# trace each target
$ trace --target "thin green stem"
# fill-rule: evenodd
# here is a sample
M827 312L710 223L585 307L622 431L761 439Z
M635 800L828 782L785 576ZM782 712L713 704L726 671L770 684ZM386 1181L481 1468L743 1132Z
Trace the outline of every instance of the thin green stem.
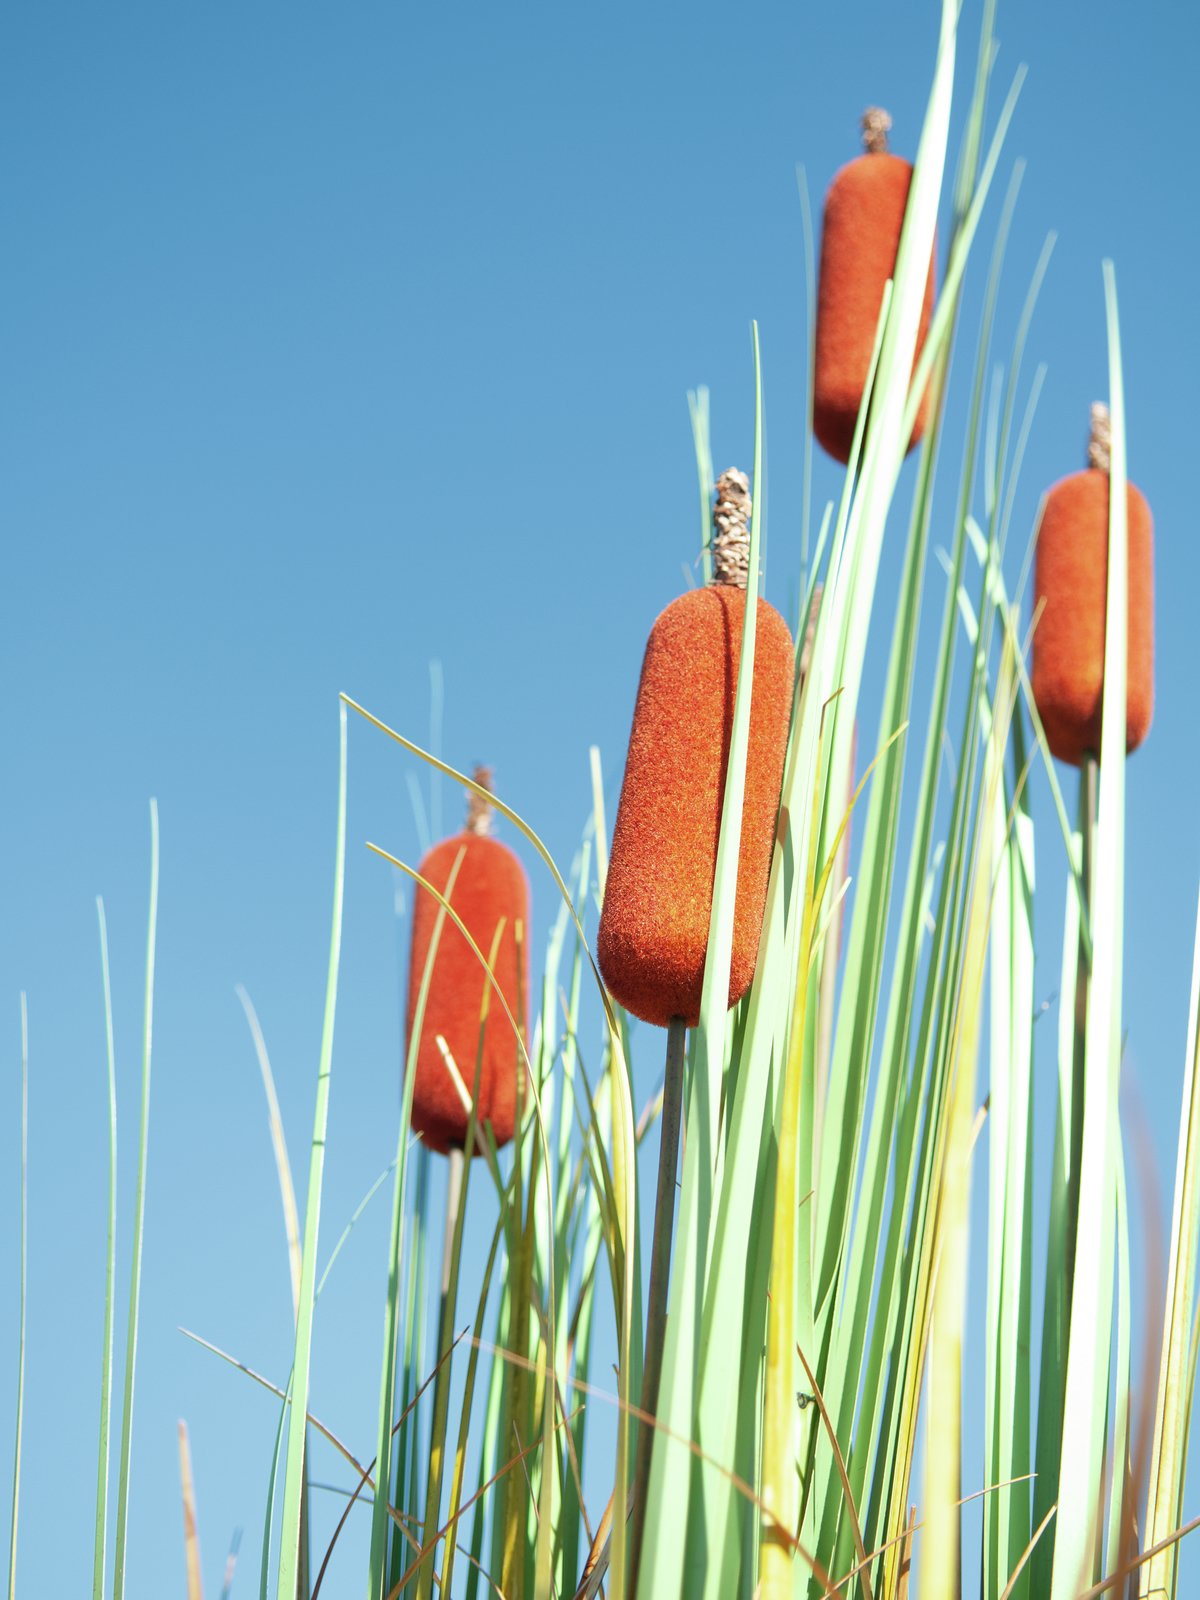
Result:
M93 1587L93 1600L102 1600L105 1582L112 1387L112 1360L114 1321L117 1147L117 1115L114 1037L106 921L103 900L98 897L97 902L105 1017L109 1112L109 1182L100 1428L98 1454Z
M1074 1280L1075 1258L1078 1226L1080 1174L1082 1159L1085 1048L1091 972L1090 955L1084 941L1083 925L1090 922L1090 888L1093 864L1098 770L1096 756L1088 753L1082 761L1079 789L1079 829L1082 843L1081 878L1085 900L1078 953L1074 1002L1075 1029L1072 1086L1071 1144L1068 1173L1065 1283L1067 1295L1065 1325L1070 1326L1070 1287Z
M640 1409L650 1418L656 1416L664 1344L686 1051L686 1021L677 1016L668 1023L666 1061L660 1127L660 1148L652 1243ZM636 1596L646 1509L646 1498L654 1432L653 1422L643 1418L639 1427L633 1494L629 1595Z
M9 1600L15 1598L21 1458L22 1449L25 1360L27 1259L27 1173L28 1123L28 1035L26 994L22 992L20 998L21 1032L21 1077L22 1085L20 1251L19 1320L18 1366L9 1566Z
M277 1592L280 1600L294 1600L301 1563L301 1506L304 1494L306 1421L308 1406L315 1279L332 1068L333 1045L341 945L345 866L347 768L347 737L345 705L340 706L338 804L332 925L310 1158L299 1302L297 1312L291 1412L289 1419Z
M153 1007L159 873L159 832L157 802L150 800L151 831L151 883L144 998L142 1088L130 1294L128 1316L114 1565L114 1600L121 1600L124 1594L134 1394L144 1228L153 1024Z

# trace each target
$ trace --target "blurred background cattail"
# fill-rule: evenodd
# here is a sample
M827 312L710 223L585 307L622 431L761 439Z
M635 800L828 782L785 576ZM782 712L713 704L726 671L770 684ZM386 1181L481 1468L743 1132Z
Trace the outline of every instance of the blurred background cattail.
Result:
M468 1133L468 1109L437 1041L442 1036L469 1094L478 1067L478 1124L490 1123L498 1147L512 1139L517 1111L520 1052L511 1024L489 983L484 968L457 926L446 917L434 957L415 1067L411 1125L429 1147L442 1153L463 1147ZM465 830L435 845L420 863L420 875L443 894L457 861L461 861L448 898L485 958L491 959L496 984L514 1018L523 1023L528 1007L529 888L524 869L512 850L489 834L494 810L479 792L469 794ZM414 904L406 1029L410 1040L439 906L428 892L418 889ZM476 766L473 779L482 789L491 790L491 770ZM481 1035L481 1019L486 1001L487 1019Z

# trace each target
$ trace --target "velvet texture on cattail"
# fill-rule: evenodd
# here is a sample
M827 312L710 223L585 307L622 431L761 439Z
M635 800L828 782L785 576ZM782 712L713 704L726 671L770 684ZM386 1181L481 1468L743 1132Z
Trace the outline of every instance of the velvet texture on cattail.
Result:
M660 615L652 628L644 656L598 934L598 962L613 997L635 1016L664 1027L677 1017L694 1026L698 1021L712 905L716 859L744 620L750 496L745 475L730 471L718 483L713 585L683 594ZM791 635L782 618L765 600L758 602L749 740L728 1001L733 1006L749 988L756 966L792 705L795 662Z
M814 433L825 449L843 464L849 460L857 418L867 381L885 286L894 271L913 169L910 163L887 150L886 132L892 123L886 112L871 107L862 117L866 152L836 173L825 200L819 276L814 375ZM934 298L934 262L931 257L914 359L919 357L928 329ZM909 449L919 440L926 426L929 394L927 389L916 416Z
M1062 761L1076 765L1100 751L1106 627L1110 487L1107 408L1094 405L1088 468L1057 482L1047 494L1037 537L1034 608L1041 607L1033 638L1032 690L1052 753ZM1131 482L1127 487L1128 569L1126 747L1131 752L1142 743L1150 727L1153 705L1153 524L1150 509L1142 493Z
M415 1069L411 1125L427 1145L441 1153L465 1146L469 1115L436 1041L443 1035L469 1094L475 1082L485 989L490 989L479 1076L477 1123L490 1123L498 1147L512 1139L519 1105L518 1089L523 1070L518 1040L480 961L450 917L446 915L433 963ZM491 807L472 793L464 832L436 844L419 865L420 875L443 894L460 851L463 857L448 900L487 960L500 923L504 922L493 964L494 977L513 1017L523 1026L528 1006L529 887L523 867L510 848L489 835ZM438 901L418 887L414 908L407 1011L407 1036L411 1041L420 989L439 909ZM490 772L478 767L474 780L489 788Z

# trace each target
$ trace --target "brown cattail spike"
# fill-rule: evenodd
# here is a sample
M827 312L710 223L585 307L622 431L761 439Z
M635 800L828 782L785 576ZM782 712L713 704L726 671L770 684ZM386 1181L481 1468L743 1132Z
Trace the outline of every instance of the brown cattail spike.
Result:
M691 590L667 607L654 624L645 652L597 942L600 970L614 997L630 1012L657 1025L698 1020L712 902L714 874L745 615L752 505L748 477L732 467L717 480L714 513L713 580L706 589ZM731 1006L747 991L755 970L793 696L795 657L789 629L774 608L758 599L754 678L728 1000Z
M886 133L891 118L874 106L862 118L866 150L835 174L825 198L818 291L813 398L813 428L818 441L837 460L848 463L869 371L886 282L893 277L913 173L910 163L887 149ZM931 318L934 293L934 262L931 256L913 361L917 364ZM908 448L921 437L928 417L929 388L921 398Z
M713 565L713 583L746 589L749 563L750 525L752 506L747 475L733 467L722 474L716 485L716 501L713 514L714 532L712 545Z
M1090 409L1090 436L1087 455L1088 466L1108 474L1111 469L1111 420L1108 407L1102 402L1094 402Z
M1033 640L1032 690L1052 754L1075 766L1100 753L1104 683L1110 508L1110 420L1107 407L1092 405L1088 466L1053 485L1045 497L1038 533L1034 580L1034 606L1039 618ZM1127 483L1127 624L1126 751L1133 752L1147 736L1153 712L1153 520L1148 502L1132 482Z
M892 126L892 120L888 112L882 108L871 106L864 111L861 120L863 142L866 153L877 154L887 152L888 146L887 134Z
M494 808L489 798L474 791L469 791L468 796L465 828L468 833L478 836L488 835L491 831ZM493 791L493 770L488 766L476 765L472 773L473 782L490 795Z

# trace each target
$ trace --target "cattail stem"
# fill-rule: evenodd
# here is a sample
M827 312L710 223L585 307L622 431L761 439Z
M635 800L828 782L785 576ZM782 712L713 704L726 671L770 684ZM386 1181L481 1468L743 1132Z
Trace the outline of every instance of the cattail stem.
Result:
M453 1245L463 1184L464 1154L463 1149L454 1147L448 1153L447 1207L446 1211L441 1288L442 1312L444 1317L446 1299L448 1294L453 1254Z
M677 1016L668 1023L666 1064L660 1126L660 1148L652 1246L640 1410L653 1418L657 1413L665 1330L686 1050L686 1021ZM639 1424L634 1483L628 1595L635 1597L643 1538L654 1426L644 1419Z
M458 1283L458 1264L455 1246L461 1247L460 1213L463 1193L465 1160L462 1148L452 1146L447 1153L447 1195L438 1323L438 1364L434 1390L430 1459L426 1487L425 1532L428 1541L438 1525L446 1447L446 1428L449 1405L450 1363ZM418 1600L431 1600L435 1580L436 1544L435 1540L429 1546L416 1576L415 1591Z
M1098 759L1093 753L1083 757L1080 774L1079 803L1079 823L1081 838L1080 874L1083 891L1085 917L1081 921L1076 971L1071 1099L1071 1147L1069 1155L1066 1232L1067 1264L1065 1279L1068 1297L1064 1306L1067 1328L1070 1324L1070 1290L1073 1283L1079 1214L1079 1192L1084 1112L1084 1077L1087 1022L1090 986L1090 949L1085 929L1090 929L1091 903L1090 895L1098 789Z

